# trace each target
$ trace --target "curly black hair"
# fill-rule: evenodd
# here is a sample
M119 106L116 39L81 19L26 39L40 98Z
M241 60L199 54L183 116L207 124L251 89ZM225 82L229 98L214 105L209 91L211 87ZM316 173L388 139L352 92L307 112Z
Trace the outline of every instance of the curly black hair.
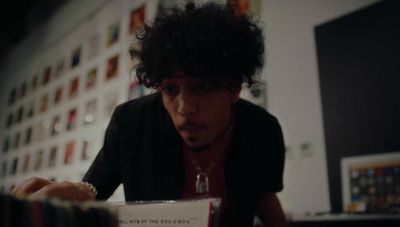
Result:
M259 72L263 65L264 47L264 41L261 29L246 15L237 16L233 10L226 6L213 3L209 3L196 7L193 3L186 5L185 9L175 9L168 14L158 16L152 26L145 25L144 30L136 35L140 42L139 58L140 62L135 70L139 83L149 87L159 87L164 79L172 77L177 71L181 71L188 75L201 78L213 83L231 86L239 86L246 81L250 86L254 81L254 76Z

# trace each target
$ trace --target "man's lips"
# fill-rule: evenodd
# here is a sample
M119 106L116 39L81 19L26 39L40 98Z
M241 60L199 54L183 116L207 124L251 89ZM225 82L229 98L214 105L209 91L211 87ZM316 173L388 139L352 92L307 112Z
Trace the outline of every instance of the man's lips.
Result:
M194 132L202 129L206 127L205 126L201 124L198 124L188 121L182 124L178 126L177 125L177 130L180 132L185 132L183 131L190 132Z

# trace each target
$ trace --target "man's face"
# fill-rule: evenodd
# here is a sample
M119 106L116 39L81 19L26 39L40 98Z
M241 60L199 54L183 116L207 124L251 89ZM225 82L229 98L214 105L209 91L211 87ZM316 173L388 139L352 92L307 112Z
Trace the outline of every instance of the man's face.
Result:
M188 77L182 73L178 73L175 77L164 80L160 87L164 106L170 115L176 129L186 144L191 148L199 148L207 146L224 133L231 123L232 105L239 99L240 87L234 90L226 88L216 87L204 82L200 78Z

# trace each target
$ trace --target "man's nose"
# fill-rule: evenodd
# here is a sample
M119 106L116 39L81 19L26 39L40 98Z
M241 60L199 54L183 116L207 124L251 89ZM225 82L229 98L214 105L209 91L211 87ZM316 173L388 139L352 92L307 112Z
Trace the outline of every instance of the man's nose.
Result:
M195 98L195 95L188 93L185 92L180 94L178 100L178 113L183 116L185 116L194 115L198 113L198 101L196 96Z

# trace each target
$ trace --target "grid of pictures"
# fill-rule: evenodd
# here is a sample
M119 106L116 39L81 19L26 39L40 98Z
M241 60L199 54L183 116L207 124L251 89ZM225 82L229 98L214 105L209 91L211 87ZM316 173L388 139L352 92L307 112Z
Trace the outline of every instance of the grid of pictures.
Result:
M100 146L101 140L97 138L87 138L86 134L107 124L116 106L123 101L144 95L145 89L136 82L126 80L132 71L131 65L123 65L125 56L122 49L126 44L130 45L132 35L143 27L146 19L147 1L140 5L131 8L126 15L129 19L128 23L121 28L123 16L108 22L94 23L101 25L106 24L110 26L100 26L83 38L71 41L61 40L62 45L57 45L57 49L51 50L51 58L40 58L34 70L26 75L28 77L9 87L4 120L1 124L4 133L0 142L1 155L0 164L0 187L7 189L18 183L14 180L35 173L49 173L66 167L71 168L75 163L86 162L94 159ZM129 89L129 93L122 92L120 84L125 89ZM71 135L76 135L75 139L71 139ZM78 134L84 137L78 139ZM8 182L4 187L4 180Z
M356 156L343 158L341 164L342 173L343 201L344 210L353 213L400 213L400 152L393 152L389 153L384 153L373 155Z

